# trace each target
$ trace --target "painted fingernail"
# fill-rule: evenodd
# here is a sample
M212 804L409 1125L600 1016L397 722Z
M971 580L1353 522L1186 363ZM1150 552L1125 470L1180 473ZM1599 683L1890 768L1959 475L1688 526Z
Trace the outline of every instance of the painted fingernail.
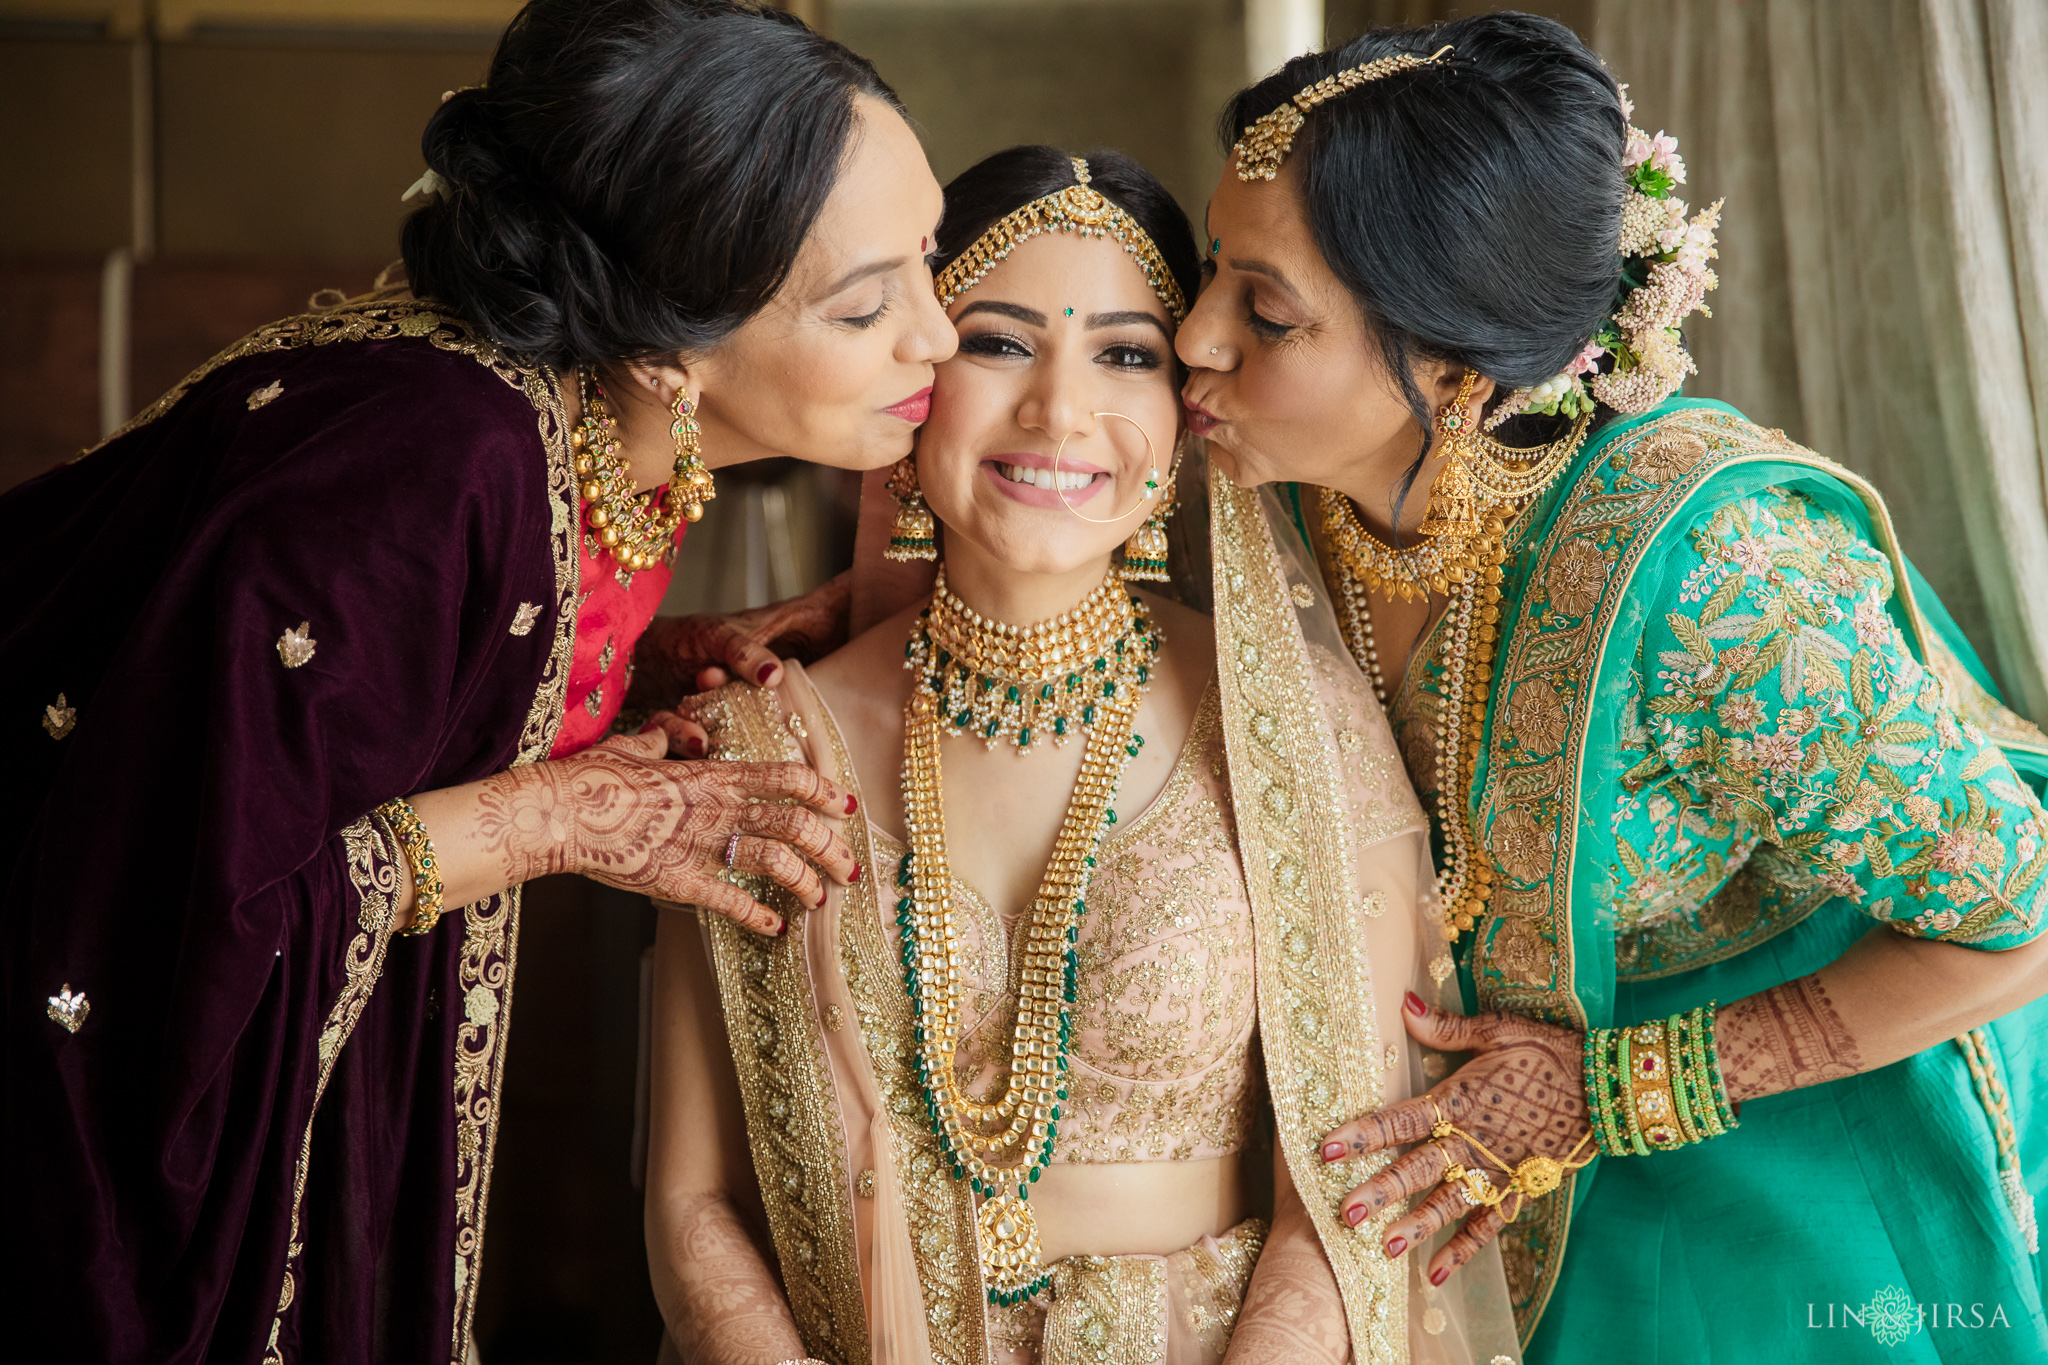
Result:
M1348 1225L1355 1227L1368 1216L1368 1210L1362 1203L1348 1207L1343 1214Z
M1447 1266L1438 1268L1430 1273L1429 1279L1432 1287L1441 1287L1451 1272L1451 1268Z
M1427 1008L1423 1000L1413 991L1405 992L1404 1001L1404 1006L1408 1012L1418 1017L1426 1016Z
M760 685L768 685L776 670L776 665L771 663L763 666L757 673L757 680Z
M858 807L857 799L854 795L849 793L846 799L845 814L850 815L854 814Z
M818 908L822 908L825 904L829 896L829 887L821 890L820 899L817 904Z
M786 933L788 926L787 920L782 919L778 919L772 933L776 937L781 937Z
M861 877L862 870L859 864L855 862L849 881L849 885L858 883Z
M1328 1163L1343 1158L1346 1149L1343 1143L1338 1141L1331 1141L1324 1144L1321 1150L1322 1159Z
M650 721L639 728L638 733L644 735L655 731L661 728L658 722Z
M685 751L693 758L702 758L706 751L706 745L703 739L692 737L685 742Z
M1398 1235L1389 1239L1385 1246L1385 1253L1389 1258L1398 1257L1407 1249L1408 1243L1406 1238Z

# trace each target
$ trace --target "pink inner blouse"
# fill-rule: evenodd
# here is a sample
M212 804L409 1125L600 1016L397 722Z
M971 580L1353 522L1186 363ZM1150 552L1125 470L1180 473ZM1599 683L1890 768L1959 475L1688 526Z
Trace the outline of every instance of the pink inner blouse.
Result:
M617 561L580 522L587 505L579 505L579 587L575 642L567 689L565 718L549 756L555 760L577 753L602 739L620 711L633 675L632 657L636 644L655 616L673 575L672 563L636 572L620 572ZM677 542L688 527L678 527Z
M1078 994L1070 1052L1070 1076L1053 1161L1067 1163L1123 1163L1214 1158L1237 1152L1247 1144L1260 1092L1253 1040L1256 1019L1253 923L1234 836L1215 686L1212 682L1164 789L1145 810L1103 838L1077 944ZM998 914L976 890L956 878L954 904L959 917L967 1015L957 1071L971 1094L988 1099L1007 1072L1026 917ZM893 866L904 854L900 842L876 830L877 851Z

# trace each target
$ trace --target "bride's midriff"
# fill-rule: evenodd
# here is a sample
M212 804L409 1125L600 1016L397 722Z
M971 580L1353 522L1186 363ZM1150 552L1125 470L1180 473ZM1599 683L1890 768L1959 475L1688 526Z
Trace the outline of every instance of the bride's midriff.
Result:
M1076 1255L1169 1255L1212 1235L1220 1235L1248 1215L1243 1151L1205 1160L1141 1162L1097 1165L1054 1163L1033 1188L1030 1202L1035 1210L1044 1262Z

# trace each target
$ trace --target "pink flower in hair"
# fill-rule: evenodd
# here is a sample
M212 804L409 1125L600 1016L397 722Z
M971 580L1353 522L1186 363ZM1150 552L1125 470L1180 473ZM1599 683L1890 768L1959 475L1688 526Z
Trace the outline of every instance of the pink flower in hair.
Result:
M1630 127L1622 163L1624 171L1632 170L1636 167L1650 160L1654 153L1654 147L1650 138L1639 130Z
M1595 368L1598 360L1607 354L1606 349L1596 342L1589 342L1579 354L1565 368L1564 373L1569 376L1577 376L1592 372Z
M1664 172L1669 176L1674 184L1685 184L1685 166L1677 151L1677 140L1661 130L1649 141L1650 151L1647 158L1653 169Z

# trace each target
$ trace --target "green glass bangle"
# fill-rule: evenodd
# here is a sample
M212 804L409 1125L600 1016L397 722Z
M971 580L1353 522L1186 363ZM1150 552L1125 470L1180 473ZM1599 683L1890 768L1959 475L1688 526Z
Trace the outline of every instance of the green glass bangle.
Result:
M1719 1062L1716 1033L1717 1019L1717 1002L1710 1001L1702 1010L1704 1045L1704 1079L1708 1082L1716 1114L1725 1130L1732 1130L1739 1125L1727 1096Z
M1647 1155L1650 1151L1633 1101L1632 1070L1632 1052L1628 1029L1616 1030L1619 1038L1616 1056L1617 1069L1630 1150L1635 1155Z
M1626 1155L1626 1148L1617 1129L1611 1056L1613 1030L1593 1029L1588 1032L1587 1050L1591 1059L1589 1093L1594 1118L1595 1140L1604 1155Z
M1687 1143L1699 1142L1704 1136L1694 1118L1689 1068L1685 1065L1686 1015L1680 1014L1672 1017L1667 1026L1669 1041L1667 1055L1671 1064L1671 1087L1678 1125L1682 1139Z

